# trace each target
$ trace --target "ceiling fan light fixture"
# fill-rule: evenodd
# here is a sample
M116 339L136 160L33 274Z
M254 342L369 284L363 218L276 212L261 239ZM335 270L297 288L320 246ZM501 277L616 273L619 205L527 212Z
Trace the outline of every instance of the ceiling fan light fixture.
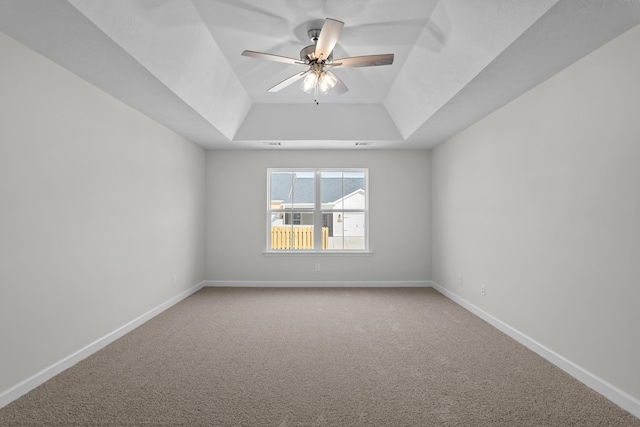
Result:
M320 91L325 93L333 88L337 83L337 78L332 72L328 71L323 71L320 75L318 83Z
M317 72L315 71L310 71L304 79L300 87L302 90L308 93L312 93L318 82L319 76Z

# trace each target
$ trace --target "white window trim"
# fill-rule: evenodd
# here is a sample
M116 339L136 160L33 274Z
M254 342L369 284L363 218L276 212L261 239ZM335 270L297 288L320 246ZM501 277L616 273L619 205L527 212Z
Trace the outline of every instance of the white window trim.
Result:
M368 168L267 168L267 198L266 205L267 209L265 214L266 222L266 244L263 254L269 256L369 256L373 255L369 243L369 201L370 197L369 186L369 172ZM314 179L315 189L314 194L315 202L312 210L300 209L304 211L314 212L314 242L321 242L322 224L322 213L330 210L322 210L321 191L321 172L364 172L365 176L365 206L364 210L365 220L365 234L364 232L365 249L353 250L347 250L343 249L335 250L330 249L320 250L315 249L311 250L289 249L271 249L271 174L274 172L314 172L315 180ZM363 209L341 209L340 212L363 212ZM315 247L319 246L314 244Z

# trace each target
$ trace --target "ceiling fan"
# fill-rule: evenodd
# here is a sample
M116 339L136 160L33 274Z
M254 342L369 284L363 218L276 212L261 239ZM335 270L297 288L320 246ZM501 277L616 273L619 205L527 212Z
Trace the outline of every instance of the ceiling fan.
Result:
M272 61L305 66L309 68L290 77L270 88L267 92L277 92L300 80L304 79L300 87L304 91L316 95L314 100L317 105L319 92L325 93L331 90L340 94L349 90L336 75L326 68L341 68L375 66L393 64L394 54L383 54L333 59L333 50L343 29L344 23L327 17L321 29L312 29L308 31L308 36L314 44L303 48L300 52L300 60L283 56L246 50L242 54L243 56Z

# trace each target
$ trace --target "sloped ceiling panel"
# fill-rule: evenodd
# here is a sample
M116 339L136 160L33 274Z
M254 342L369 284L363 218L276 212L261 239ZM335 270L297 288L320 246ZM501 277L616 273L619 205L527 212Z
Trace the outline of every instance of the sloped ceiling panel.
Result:
M187 104L197 111L229 140L233 138L251 104L249 97L192 3L179 0L168 0L160 2L118 2L118 7L113 7L113 0L67 0L72 4Z
M405 140L406 148L432 148L524 93L539 83L551 77L609 41L637 25L640 20L640 2L586 2L582 0L565 0L557 3L483 70L468 84ZM593 31L594 28L607 28L607 31ZM473 109L467 107L471 104L475 105ZM526 51L526 55L517 54Z
M421 125L440 109L524 32L558 0L540 0L533 2L491 1L492 7L486 7L486 2L471 2L463 0L451 0L446 2L440 2L432 13L429 26L425 27L389 92L385 104L391 116L405 139L415 132Z
M111 38L98 28L85 16L65 0L5 0L0 3L0 30L144 114L174 130L188 139L206 148L215 148L220 141L228 141L227 137L159 80Z

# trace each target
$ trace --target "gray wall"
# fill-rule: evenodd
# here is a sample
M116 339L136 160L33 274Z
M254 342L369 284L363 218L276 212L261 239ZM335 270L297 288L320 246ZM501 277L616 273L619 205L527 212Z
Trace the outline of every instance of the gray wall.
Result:
M215 151L207 153L207 275L207 280L230 281L317 281L427 281L431 278L430 251L430 183L430 153L426 151L327 150L313 151ZM268 167L369 167L370 248L375 253L371 256L264 256L266 246L267 172ZM321 272L315 272L315 263L321 263Z
M202 281L204 277L204 214L205 154L203 150L131 109L75 76L0 33L0 121L0 355L0 393L21 381L59 361Z
M640 400L640 175L640 83L640 26L603 47L435 149L432 154L433 279L437 283L552 350ZM488 294L483 297L479 289L483 283Z

